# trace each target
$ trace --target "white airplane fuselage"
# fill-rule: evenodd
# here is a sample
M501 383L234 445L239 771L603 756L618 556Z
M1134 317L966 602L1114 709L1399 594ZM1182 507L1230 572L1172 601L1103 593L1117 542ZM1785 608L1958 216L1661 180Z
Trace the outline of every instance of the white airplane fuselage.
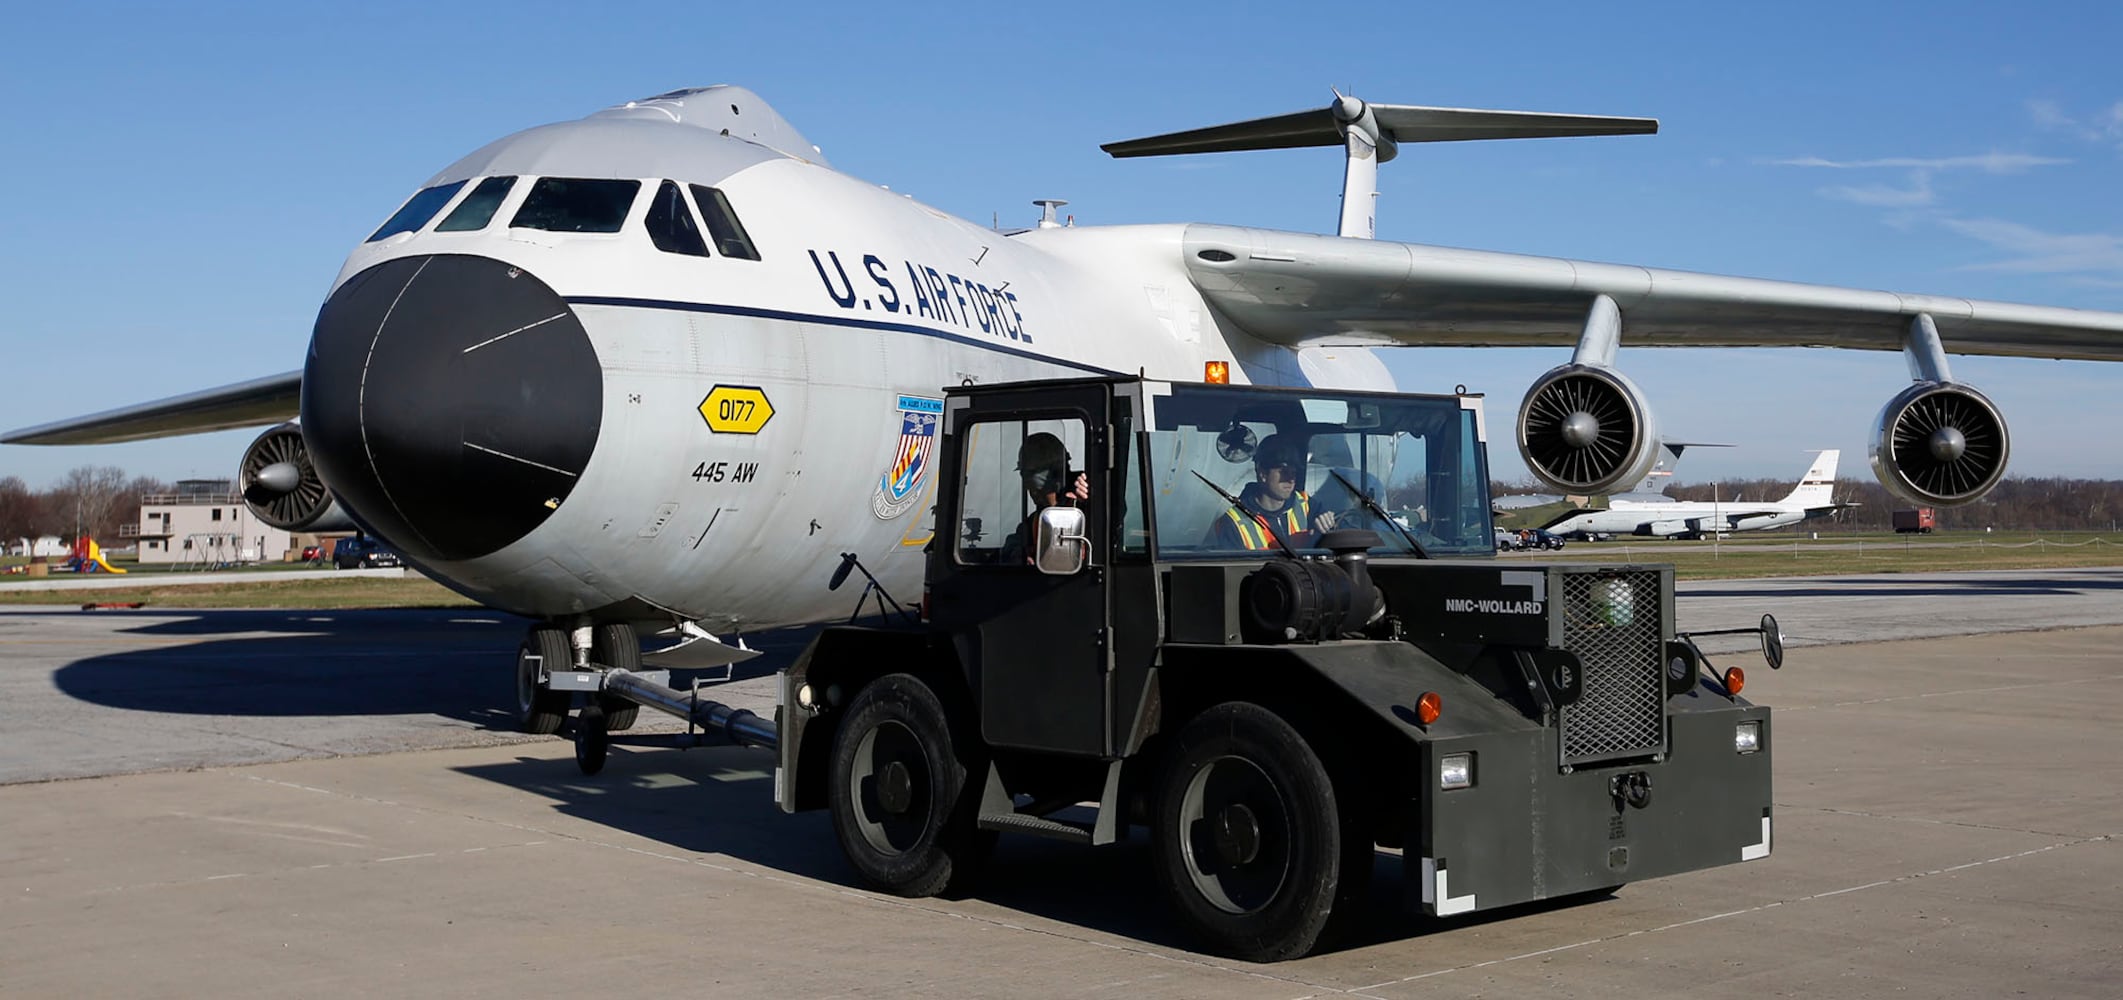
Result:
M453 589L491 606L542 618L684 617L727 629L816 620L851 611L855 594L825 588L843 553L853 552L902 600L917 598L934 471L902 457L925 446L907 422L935 409L942 385L1139 371L1159 379L1200 379L1205 360L1232 360L1234 381L1392 388L1382 366L1364 350L1299 353L1222 330L1182 268L1181 226L1040 229L1004 236L823 166L696 125L621 114L535 128L492 144L445 170L424 187L468 179L454 206L484 177L518 178L487 227L461 232L416 231L362 244L349 257L320 318L304 383L304 430L328 483L359 519ZM662 252L642 228L652 195L665 180L723 191L757 249L759 260ZM537 400L539 369L595 359L594 443L579 471L498 442L557 411ZM618 233L556 232L508 225L536 177L635 179L642 187ZM415 315L415 302L446 294L440 275L497 270L510 288L543 282L578 322L588 350L534 356L573 324L485 315L477 299ZM389 369L383 359L440 333L456 338L446 360L466 371L463 410L390 432L390 380L437 376ZM502 545L452 543L484 527L423 514L450 504L535 524ZM512 468L559 484L549 498L506 487ZM447 408L458 388L445 379L411 403ZM480 375L479 363L515 351L516 376ZM519 378L521 399L472 379ZM505 475L467 473L468 461ZM734 397L739 413L712 412Z
M1619 502L1608 510L1575 514L1545 528L1556 534L1572 533L1693 537L1713 533L1722 534L1742 530L1763 530L1799 523L1811 517L1804 508L1789 508L1767 503L1672 501L1664 503L1623 504Z
M1765 530L1794 524L1826 515L1839 507L1831 499L1840 451L1828 450L1821 452L1790 494L1777 501L1680 501L1662 497L1656 501L1615 497L1606 510L1585 511L1563 517L1545 527L1549 532L1691 538L1742 531Z

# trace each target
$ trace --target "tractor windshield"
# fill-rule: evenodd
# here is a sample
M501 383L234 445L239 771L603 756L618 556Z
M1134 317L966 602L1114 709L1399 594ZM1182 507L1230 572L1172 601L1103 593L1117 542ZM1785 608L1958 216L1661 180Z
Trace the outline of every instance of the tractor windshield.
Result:
M1152 532L1137 522L1146 506L1155 511L1154 542L1159 558L1227 558L1247 552L1278 549L1277 534L1294 549L1317 549L1322 535L1337 528L1369 528L1381 536L1373 555L1473 556L1493 553L1485 451L1477 398L1173 384L1168 395L1154 397L1144 460L1130 465L1130 520L1123 541L1128 548L1148 545ZM1149 504L1133 502L1146 484Z

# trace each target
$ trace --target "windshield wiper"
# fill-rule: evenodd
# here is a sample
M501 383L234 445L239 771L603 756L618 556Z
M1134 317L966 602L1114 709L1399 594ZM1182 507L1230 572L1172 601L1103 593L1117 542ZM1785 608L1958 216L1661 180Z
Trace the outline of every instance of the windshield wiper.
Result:
M1251 518L1266 530L1286 555L1295 560L1297 556L1283 536L1274 526L1271 520L1255 514L1246 508L1241 500L1223 489L1197 471L1193 474L1223 498L1243 517Z
M1419 558L1430 558L1406 527L1392 517L1373 499L1354 485L1337 470L1329 468L1328 473L1340 483L1376 518L1392 525Z

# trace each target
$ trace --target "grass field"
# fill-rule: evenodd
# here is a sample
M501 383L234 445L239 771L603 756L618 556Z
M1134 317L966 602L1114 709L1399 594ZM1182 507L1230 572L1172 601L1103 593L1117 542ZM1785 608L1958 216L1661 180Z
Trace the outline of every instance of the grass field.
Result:
M2123 565L2123 543L2092 533L2022 533L1914 536L1868 535L1777 536L1709 541L1618 540L1600 543L1570 543L1564 550L1499 554L1500 565L1553 562L1672 563L1680 580L1845 574L1885 574L1984 569L2041 569ZM145 578L139 585L90 590L23 590L0 581L0 604L79 605L94 603L139 603L162 608L298 608L305 609L474 607L474 603L425 578L354 577L345 579L285 580L273 578L292 564L274 564L264 568L223 571L232 579L227 583L157 586Z
M150 584L103 589L19 590L0 582L0 604L81 605L94 603L139 604L159 608L292 608L307 609L476 607L473 602L425 578L411 575L405 578L354 577L345 579L273 580L270 571L260 571L265 578L226 583L158 586ZM230 576L253 574L230 571Z

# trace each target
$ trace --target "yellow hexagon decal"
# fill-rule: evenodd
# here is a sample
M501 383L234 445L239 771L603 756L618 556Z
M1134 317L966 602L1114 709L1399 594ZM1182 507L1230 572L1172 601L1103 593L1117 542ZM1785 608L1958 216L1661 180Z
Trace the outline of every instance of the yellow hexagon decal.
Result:
M756 387L719 385L714 387L698 408L711 431L718 433L757 434L773 415L774 409L764 392Z

